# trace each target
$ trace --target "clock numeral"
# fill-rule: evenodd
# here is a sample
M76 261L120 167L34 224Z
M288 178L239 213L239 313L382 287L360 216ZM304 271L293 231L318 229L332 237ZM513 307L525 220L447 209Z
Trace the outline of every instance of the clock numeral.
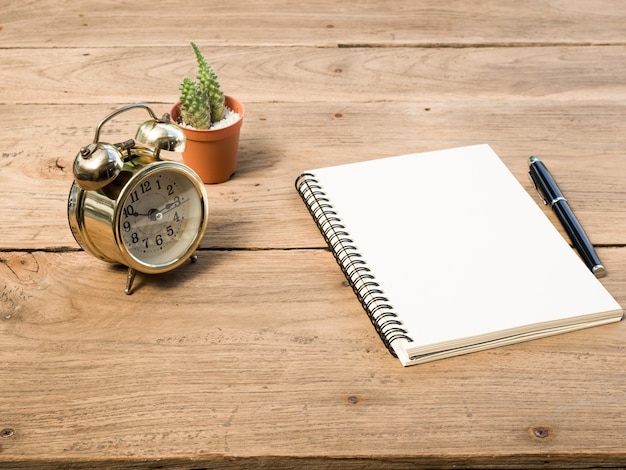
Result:
M134 207L130 204L124 208L123 211L125 217L127 218L135 214Z
M189 199L185 193L178 193L179 185L175 178L170 179L160 175L141 181L128 195L125 205L122 209L122 219L119 226L123 234L123 239L130 252L138 254L143 253L147 256L157 256L157 252L171 248L178 238L178 231L185 220L186 213L184 208Z
M162 246L165 241L160 233L155 236L154 243L158 246ZM136 245L140 240L138 234L135 232L131 234L131 242ZM148 238L141 239L141 243L147 250L150 246L150 239ZM168 237L174 236L174 231L172 227L168 225L167 230Z

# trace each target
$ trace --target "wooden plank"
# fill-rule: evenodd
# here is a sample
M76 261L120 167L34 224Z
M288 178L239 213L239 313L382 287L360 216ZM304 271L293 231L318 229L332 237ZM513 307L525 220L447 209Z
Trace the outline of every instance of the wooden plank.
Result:
M602 100L614 103L625 90L624 82L616 78L626 75L623 46L438 48L351 48L333 49L298 47L202 47L203 53L219 75L224 92L237 96L244 102L341 102L420 101L426 106L432 101L469 99L486 101L553 100L559 101ZM4 104L114 104L141 101L170 105L179 95L178 87L184 76L195 74L195 59L189 45L173 47L160 45L148 47L91 47L48 49L0 48L0 95Z
M626 428L624 375L626 322L403 369L385 349L327 250L264 251L209 251L201 251L198 262L160 276L140 276L133 296L123 294L124 271L95 261L84 253L2 253L0 279L2 303L0 321L0 381L3 385L0 427L14 432L1 440L0 465L48 468L71 462L88 462L95 468L172 463L197 467L251 462L285 466L296 458L327 465L345 458L344 468L389 467L420 463L502 467L510 456L541 469L547 454L552 465L573 468L612 457L625 463L623 435ZM602 280L622 304L626 303L626 272L617 270ZM600 250L608 265L625 265L626 248ZM534 428L546 428L548 437L537 437Z
M467 99L463 101L391 103L250 103L243 129L238 172L232 180L220 185L208 185L210 208L209 228L202 244L203 248L271 248L324 247L323 241L294 189L294 180L301 171L312 168L400 154L486 142L490 144L529 192L537 196L526 174L528 156L539 154L550 166L593 242L602 245L625 245L626 235L622 229L626 222L626 192L622 181L626 171L626 163L618 136L626 134L626 125L620 117L626 114L623 104L589 100L583 103L522 101L486 103ZM77 249L66 221L66 200L72 180L71 165L80 147L91 142L96 124L116 106L108 105L50 105L34 106L0 105L0 139L5 143L0 160L0 177L3 185L0 200L0 249ZM109 134L103 133L103 139L121 141L133 136L137 124L147 118L146 112L134 112L114 120ZM546 214L560 228L552 213L546 208ZM154 110L164 111L165 107L157 103Z
M41 47L111 46L116 47L129 45L148 46L165 44L180 45L192 38L216 45L315 45L324 47L342 45L439 45L496 44L509 45L535 43L566 44L623 44L626 40L626 9L620 0L543 2L534 0L484 1L469 7L465 0L453 0L443 3L436 0L391 0L379 2L312 0L305 2L287 2L280 0L251 0L240 6L232 3L202 3L194 2L136 1L126 5L110 0L106 1L56 2L49 0L14 1L4 2L1 35L4 47L28 48Z
M603 284L626 306L625 163L623 156L626 6L621 0L483 1L469 5L465 0L312 1L250 0L244 3L150 2L7 0L0 15L0 339L0 468L190 468L293 467L374 468L577 468L625 466L625 322L404 369L386 352L292 186L297 173L308 168L488 141L530 193L534 193L526 174L527 157L534 152L547 161L609 269ZM199 262L159 276L139 275L133 296L124 295L125 269L98 261L78 249L66 223L66 198L72 178L70 167L78 148L92 140L95 124L113 108L135 102L148 102L161 114L177 96L181 77L195 73L189 40L197 40L228 91L247 103L238 174L228 183L207 187L211 204L210 225L199 251ZM113 141L127 139L145 115L138 113L115 120L104 135Z

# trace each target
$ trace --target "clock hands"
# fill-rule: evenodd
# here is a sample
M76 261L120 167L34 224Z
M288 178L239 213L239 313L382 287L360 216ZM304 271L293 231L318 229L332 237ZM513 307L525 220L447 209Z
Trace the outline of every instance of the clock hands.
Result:
M176 197L174 201L165 205L165 206L162 210L158 211L162 214L164 214L168 212L181 205L182 203L178 197Z
M159 210L155 209L151 209L148 214L149 219L152 221L160 221L163 217L163 215L181 205L182 203L177 196L174 201L165 205L163 209Z
M135 210L131 205L130 207L132 208L132 212L130 212L129 211L128 216L149 216L152 214L150 213L156 210L152 209L147 213L140 213Z
M147 213L142 213L138 212L135 208L132 207L129 209L133 211L127 215L136 217L143 216L147 216L150 220L155 221L161 220L164 214L180 206L185 201L181 201L177 196L174 201L166 204L162 209L150 209Z

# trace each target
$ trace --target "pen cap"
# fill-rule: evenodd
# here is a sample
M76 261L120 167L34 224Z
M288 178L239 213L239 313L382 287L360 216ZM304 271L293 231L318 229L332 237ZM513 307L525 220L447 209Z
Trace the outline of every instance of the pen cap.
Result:
M552 205L557 200L564 199L563 195L548 171L546 167L539 158L535 156L531 156L529 160L529 175L539 194L542 198L544 203Z

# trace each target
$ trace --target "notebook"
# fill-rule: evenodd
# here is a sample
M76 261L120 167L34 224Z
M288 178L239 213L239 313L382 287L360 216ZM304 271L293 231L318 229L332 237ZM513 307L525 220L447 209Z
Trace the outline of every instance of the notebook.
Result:
M296 188L383 342L404 366L417 364L618 321L623 317L622 308L585 265L528 193L489 146L484 144L392 157L309 170L297 177Z

